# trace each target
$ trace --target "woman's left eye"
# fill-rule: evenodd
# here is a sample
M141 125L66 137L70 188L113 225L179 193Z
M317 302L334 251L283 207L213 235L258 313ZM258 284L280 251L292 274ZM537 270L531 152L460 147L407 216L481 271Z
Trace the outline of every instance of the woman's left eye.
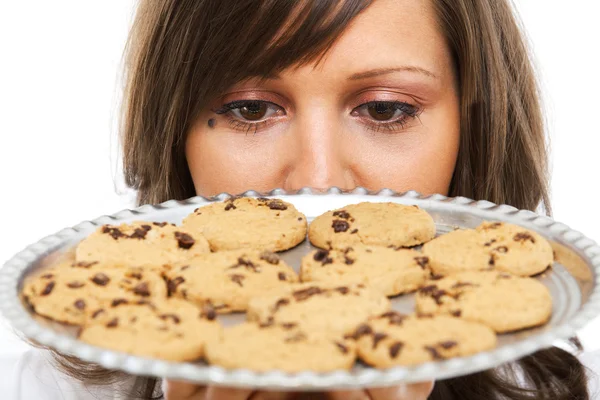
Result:
M216 110L216 114L224 114L229 112L233 116L242 121L253 122L259 122L268 118L274 115L279 115L283 113L283 108L273 103L264 101L245 100L243 101L236 101L226 104L218 110Z
M389 102L373 101L361 105L353 110L351 114L373 120L382 123L389 123L403 121L408 117L412 117L416 116L419 110L417 107L403 102Z

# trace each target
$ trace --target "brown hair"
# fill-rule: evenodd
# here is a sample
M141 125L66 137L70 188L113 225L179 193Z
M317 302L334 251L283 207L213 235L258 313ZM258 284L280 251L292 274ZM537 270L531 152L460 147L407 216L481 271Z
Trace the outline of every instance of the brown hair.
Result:
M367 0L321 1L240 0L235 2L200 0L147 0L140 3L129 41L122 133L125 177L128 185L138 190L140 204L192 197L195 193L184 150L186 135L195 118L211 99L232 85L246 78L269 76L288 67L318 61L354 18L370 4ZM461 141L457 163L451 185L450 194L508 204L533 211L541 203L549 213L547 154L537 86L525 43L508 0L432 0L441 29L453 54L460 93ZM437 382L430 399L545 399L549 400L588 399L584 369L577 359L567 351L552 347L493 370ZM57 355L68 373L87 382L99 383L109 377L116 379L121 374L88 365L82 371L83 362ZM146 392L137 395L149 399L158 381L152 379L139 382ZM519 373L530 388L520 387L516 379Z

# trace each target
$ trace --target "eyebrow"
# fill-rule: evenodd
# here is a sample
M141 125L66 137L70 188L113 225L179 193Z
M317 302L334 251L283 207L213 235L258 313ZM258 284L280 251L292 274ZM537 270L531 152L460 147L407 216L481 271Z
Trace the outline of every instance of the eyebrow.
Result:
M369 78L388 74L396 72L408 72L419 73L435 79L439 78L436 74L426 69L420 67L412 66L402 66L400 67L384 68L374 69L362 72L356 73L350 76L347 80L357 80Z

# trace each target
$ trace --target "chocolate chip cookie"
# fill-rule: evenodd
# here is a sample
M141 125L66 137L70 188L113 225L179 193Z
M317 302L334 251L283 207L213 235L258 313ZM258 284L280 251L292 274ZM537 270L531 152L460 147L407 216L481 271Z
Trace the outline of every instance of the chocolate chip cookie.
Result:
M349 205L343 208L327 212L316 218L310 225L308 235L312 244L322 249L337 248L344 248L358 244L403 247L409 247L419 245L432 239L435 235L435 225L433 220L427 212L415 206L410 206L393 203L376 203L365 202L357 204Z

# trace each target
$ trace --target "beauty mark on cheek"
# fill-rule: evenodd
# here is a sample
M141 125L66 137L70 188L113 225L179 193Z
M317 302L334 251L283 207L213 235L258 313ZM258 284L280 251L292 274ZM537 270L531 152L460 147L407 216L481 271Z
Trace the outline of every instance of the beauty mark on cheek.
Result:
M212 118L208 120L208 125L210 128L214 128L214 127L216 123L216 122L214 118Z

